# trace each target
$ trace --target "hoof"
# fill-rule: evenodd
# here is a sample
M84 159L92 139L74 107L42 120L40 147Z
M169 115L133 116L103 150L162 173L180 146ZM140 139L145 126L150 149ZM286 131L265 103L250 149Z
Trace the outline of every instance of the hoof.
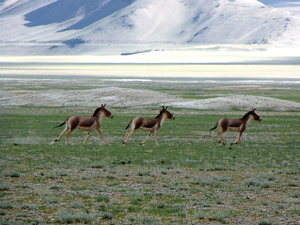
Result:
M125 145L127 143L123 141L122 140L122 145Z
M225 147L225 142L222 142L221 140L217 143L221 144L222 143Z

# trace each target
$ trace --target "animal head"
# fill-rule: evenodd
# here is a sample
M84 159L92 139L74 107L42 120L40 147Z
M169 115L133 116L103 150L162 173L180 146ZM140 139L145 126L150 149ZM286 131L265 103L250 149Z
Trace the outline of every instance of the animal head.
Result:
M175 120L175 116L167 110L168 106L164 107L165 106L162 106L162 110L161 110L159 115L163 115L162 114L166 115L166 118L170 119Z
M249 112L253 119L254 120L260 122L262 121L261 117L255 113L255 110L257 109L253 109L253 110Z
M100 112L101 113L106 117L111 118L113 118L113 114L105 108L106 104L103 105L102 103L100 108L99 106L94 112L93 116L97 116Z

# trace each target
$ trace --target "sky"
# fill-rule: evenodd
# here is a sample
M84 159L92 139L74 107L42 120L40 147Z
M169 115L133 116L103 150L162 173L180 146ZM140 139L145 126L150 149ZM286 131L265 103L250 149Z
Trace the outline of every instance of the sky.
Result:
M288 10L298 14L300 14L300 0L258 0L261 2L266 5L271 6L276 8L280 8Z

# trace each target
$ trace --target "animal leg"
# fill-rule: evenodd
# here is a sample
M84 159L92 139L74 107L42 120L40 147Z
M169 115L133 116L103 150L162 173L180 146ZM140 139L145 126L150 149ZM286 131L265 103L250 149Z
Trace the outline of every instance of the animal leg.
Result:
M123 144L126 144L127 143L129 138L137 129L134 129L127 131L126 135L128 136L124 139Z
M59 141L64 134L69 130L69 124L67 120L65 128L61 133L59 137L53 141L53 144Z
M239 135L237 140L231 143L231 145L236 144L238 144L242 139L243 132L239 132Z
M131 131L132 130L127 130L124 138L122 142L122 144L126 144L126 142L127 142L129 137L128 136Z
M217 136L218 134L220 141L219 139L219 143L223 143L223 145L225 145L225 141L222 137L222 134L226 132L226 130L224 131L225 130L221 130L217 132Z
M156 142L156 146L159 146L158 141L158 131L155 131L155 136Z
M88 134L84 142L85 145L90 136L90 132L88 132Z
M108 144L105 140L100 130L101 129L96 129L96 130L106 145L108 145Z
M150 131L149 134L148 134L146 139L144 141L139 144L142 145L150 138L150 137L152 133Z
M69 128L71 129L67 132L66 137L66 144L69 144L68 139L69 135L71 134L74 129Z

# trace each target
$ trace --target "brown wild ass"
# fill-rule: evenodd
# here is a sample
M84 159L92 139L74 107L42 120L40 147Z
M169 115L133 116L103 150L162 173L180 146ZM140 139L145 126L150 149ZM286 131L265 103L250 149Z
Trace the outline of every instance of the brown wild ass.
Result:
M224 146L225 144L225 142L221 135L227 131L228 129L232 131L239 132L239 134L238 139L230 145L237 144L241 141L243 132L244 132L252 120L258 121L259 122L263 120L255 113L255 109L251 111L250 111L244 115L241 119L223 118L222 118L217 122L215 127L210 130L210 132L215 129L219 126L222 129L216 133L219 137L219 143L223 143Z
M159 146L157 138L158 132L162 126L166 118L174 120L175 119L174 115L170 113L167 109L169 107L162 107L162 109L157 117L153 118L149 118L137 117L130 121L128 125L125 129L126 131L127 129L126 134L122 144L126 144L130 136L136 131L140 128L140 129L149 133L147 137L144 141L139 144L143 145L150 137L153 132L155 133L156 143L157 146ZM131 127L128 131L129 126L131 126Z
M89 117L84 117L76 115L74 115L70 117L64 122L58 126L55 127L60 127L66 124L66 125L65 129L61 132L60 136L56 139L55 139L53 143L58 142L65 133L67 132L66 137L66 144L68 144L68 138L69 136L76 127L81 130L86 132L87 130L88 134L84 142L85 145L87 141L90 136L91 131L97 131L100 136L107 146L109 144L105 141L103 136L100 130L100 126L102 121L104 117L113 118L113 114L110 112L105 108L106 104L100 106L102 107L98 107L94 112L93 116Z

